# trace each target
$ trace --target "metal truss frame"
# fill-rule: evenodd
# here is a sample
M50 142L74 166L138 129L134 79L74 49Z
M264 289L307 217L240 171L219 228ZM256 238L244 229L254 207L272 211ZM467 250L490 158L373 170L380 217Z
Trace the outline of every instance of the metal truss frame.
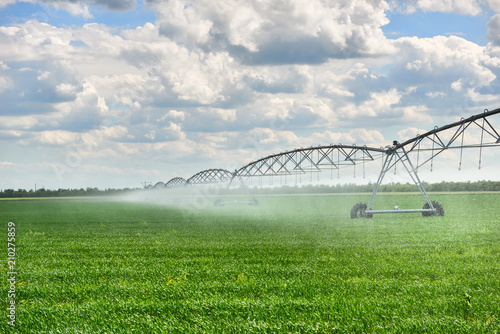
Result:
M422 212L428 212L432 213L436 211L434 204L430 199L426 192L417 172L408 156L408 152L402 147L386 155L383 165L370 200L365 211L367 217L373 214L386 213L392 213L394 212L399 213ZM381 184L387 172L397 164L395 163L401 163L418 189L424 197L429 208L423 209L408 209L402 210L397 207L393 210L373 210L371 207Z
M418 175L418 170L421 166L430 162L432 171L434 158L446 150L455 149L460 149L460 159L459 170L462 163L462 152L464 148L479 148L479 169L481 168L483 148L487 147L500 146L500 135L487 118L500 112L500 108L491 111L485 110L481 113L441 127L436 127L432 130L400 143L394 140L392 145L379 148L363 146L338 144L305 148L301 148L270 155L247 164L233 172L223 169L210 169L202 171L185 180L181 178L173 178L164 187L227 182L229 188L236 177L243 186L243 179L260 176L287 175L295 175L321 171L327 166L331 169L338 169L343 166L351 166L375 160L375 156L383 155L383 164L372 194L368 204L359 203L355 205L351 211L351 218L371 217L375 214L384 213L397 213L420 212L425 216L443 215L444 211L440 203L430 200ZM397 207L392 210L373 210L372 206L377 193L388 171L395 168L396 164L401 164L423 196L426 202L422 209L410 209L402 210ZM472 137L470 131L477 131L477 141L470 143L464 143L465 136ZM410 159L409 153L416 153L416 162ZM420 160L420 153L427 154L422 163Z
M166 188L174 188L186 186L185 185L187 181L187 180L181 177L175 177L168 181L164 186Z
M199 172L191 177L186 181L186 185L207 184L225 182L231 182L234 175L230 171L223 169L208 169Z
M152 187L156 189L160 188L164 188L165 184L166 183L160 182L158 182Z
M443 215L444 212L441 205L437 202L431 201L418 175L418 168L431 161L431 171L434 158L446 150L451 149L460 149L460 160L459 169L461 169L462 157L462 150L465 148L480 148L479 161L479 169L481 168L482 156L482 147L500 146L500 135L486 118L489 116L500 113L500 108L491 111L485 110L484 112L442 127L436 127L432 130L402 143L394 141L392 146L387 147L386 154L383 165L373 192L369 202L358 214L351 213L352 218L360 217L370 217L374 214L389 213L401 213L420 212L424 215ZM426 203L422 209L407 209L403 210L396 206L393 210L373 210L372 205L378 190L387 172L398 163L401 163L404 167L412 180L425 199ZM464 145L464 138L467 130L474 128L480 131L481 134L479 143ZM430 152L430 156L419 164L419 153L427 151ZM412 151L417 152L417 161L415 166L408 155ZM449 139L442 135L446 130L451 130ZM431 144L423 147L421 147L423 142L427 142Z
M267 156L244 166L235 172L240 177L246 178L258 176L277 175L286 175L305 174L309 172L320 172L325 165L337 169L341 166L350 165L355 165L359 162L370 161L374 160L374 152L383 153L386 151L381 148L370 148L365 146L347 145L338 144L334 145L322 146L297 149Z
M428 151L432 152L431 157L421 163L417 162L416 169L432 160L444 151L449 149L480 148L479 166L481 168L482 148L500 145L500 135L491 124L486 117L500 113L500 108L491 111L485 110L484 112L459 121L442 127L436 127L432 130L422 135L419 135L402 143L397 143L393 149L397 149L408 146L407 152L417 151L421 152ZM473 129L475 128L481 131L480 141L475 144L464 145L464 136L467 130ZM451 137L447 139L441 135L444 131L453 129L456 128ZM422 143L430 143L427 148L422 148ZM488 138L493 139L493 142L484 142Z
M374 160L374 155L378 153L384 154L383 165L368 204L358 203L351 213L352 218L371 217L375 214L388 213L400 213L421 212L424 216L441 215L445 213L439 202L431 201L418 175L418 168L431 161L431 171L434 158L446 150L453 149L460 149L460 170L462 161L462 149L467 148L480 148L479 167L481 167L482 155L482 148L500 145L500 135L487 119L487 117L500 113L500 108L491 111L485 110L484 112L441 127L436 127L432 130L401 143L394 141L392 145L381 148L341 144L297 149L267 156L246 165L236 171L235 175L248 178L256 176L304 174L308 172L319 172L323 166L329 166L337 169L344 165L355 165L361 162ZM426 201L422 209L401 209L395 205L394 210L373 210L372 206L377 193L388 171L394 168L397 163L402 165ZM464 138L467 132L474 129L480 131L480 139L476 143L464 144ZM420 163L419 158L419 152L428 152L431 156ZM411 161L409 154L413 152L417 153L417 163Z

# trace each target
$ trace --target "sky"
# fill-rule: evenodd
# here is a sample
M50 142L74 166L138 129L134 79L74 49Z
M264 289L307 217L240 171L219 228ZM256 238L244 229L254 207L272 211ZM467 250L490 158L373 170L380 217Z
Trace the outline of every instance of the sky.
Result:
M500 0L419 0L407 1L359 0L263 0L259 1L153 0L0 0L0 189L69 188L135 188L146 182L167 181L175 177L188 178L201 170L216 168L232 170L266 155L296 148L340 143L382 147L483 111L500 108ZM483 156L483 168L477 169L477 150L465 156L470 165L457 174L458 161L442 164L430 181L438 181L450 175L463 180L498 180L500 176L494 150ZM490 120L499 129L499 116Z

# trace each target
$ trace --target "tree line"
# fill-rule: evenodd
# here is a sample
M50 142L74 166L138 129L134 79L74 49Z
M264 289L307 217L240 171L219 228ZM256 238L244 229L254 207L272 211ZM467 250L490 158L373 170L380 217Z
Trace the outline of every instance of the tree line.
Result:
M131 188L117 189L112 189L108 188L103 190L96 188L87 187L78 189L63 189L51 190L43 188L35 190L15 189L8 189L0 190L0 198L18 198L41 197L66 197L89 196L103 196L116 195L134 191L153 191L148 189ZM369 183L364 185L352 184L322 185L298 185L292 186L286 185L282 185L278 187L253 187L248 190L254 195L263 194L328 193L371 193L374 188L374 183ZM425 189L429 192L447 192L490 191L500 191L500 181L467 181L465 182L455 182L423 183ZM379 192L416 192L418 191L415 185L407 183L389 183L380 186Z
M101 190L96 188L86 187L88 188L70 189L60 189L53 190L42 188L36 190L14 189L8 189L0 190L0 198L9 198L52 197L68 197L91 196L97 196L116 195L121 194L132 191L137 190L128 188L122 189L107 189Z
M261 194L314 193L369 193L373 192L375 184L369 183L364 185L354 184L320 185L297 185L293 186L285 185L273 188L261 188L255 187L250 189L252 194ZM427 192L447 192L500 191L500 181L448 182L442 182L436 183L422 183ZM389 183L380 185L378 192L418 192L416 185L408 183Z

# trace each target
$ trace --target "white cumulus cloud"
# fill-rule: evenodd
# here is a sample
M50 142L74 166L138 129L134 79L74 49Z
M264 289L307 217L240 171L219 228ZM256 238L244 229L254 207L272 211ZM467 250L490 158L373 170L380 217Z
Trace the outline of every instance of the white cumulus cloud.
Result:
M333 2L325 1L290 0L286 1L270 0L259 2L240 2L235 0L223 2L200 0L188 2L180 0L156 1L150 4L158 14L161 33L191 48L197 47L210 50L227 50L234 56L248 63L294 63L323 62L329 58L349 58L353 56L364 56L392 52L392 48L380 28L389 22L385 14L389 8L386 2L381 0L346 0Z

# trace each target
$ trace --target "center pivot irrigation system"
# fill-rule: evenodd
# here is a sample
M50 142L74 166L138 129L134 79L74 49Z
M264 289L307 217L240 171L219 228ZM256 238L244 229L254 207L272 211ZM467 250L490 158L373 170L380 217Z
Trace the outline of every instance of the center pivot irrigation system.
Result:
M339 170L341 167L362 164L364 172L364 162L373 161L378 158L382 158L382 167L369 202L355 204L350 213L351 218L371 218L374 214L391 213L408 213L421 212L423 216L444 216L444 208L439 202L431 201L418 175L418 170L422 165L430 163L432 172L434 158L447 150L459 150L459 171L462 165L463 149L475 148L479 150L479 169L481 168L483 148L500 145L500 136L488 120L490 116L500 113L500 108L491 111L485 110L484 112L441 127L436 127L432 130L403 142L393 141L392 145L378 148L372 147L340 144L296 149L271 155L252 162L232 172L222 169L210 169L202 171L187 179L176 177L165 183L159 182L150 188L167 188L184 187L192 185L220 183L226 182L229 188L234 181L238 180L242 186L251 177L300 175L308 173L320 172L326 168ZM384 178L391 169L395 169L397 164L402 165L424 198L425 203L422 209L401 209L396 206L390 210L373 210L372 205ZM252 198L247 202L225 202L219 198L214 204L218 206L235 203L246 203L250 205L258 205L257 200Z

